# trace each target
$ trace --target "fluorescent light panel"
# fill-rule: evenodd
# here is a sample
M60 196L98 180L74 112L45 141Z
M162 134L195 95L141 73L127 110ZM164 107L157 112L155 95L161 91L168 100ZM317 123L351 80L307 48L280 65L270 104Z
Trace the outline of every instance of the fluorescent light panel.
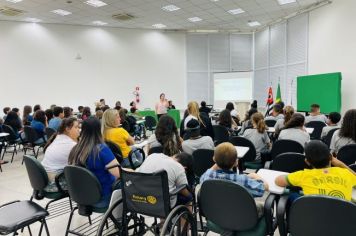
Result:
M101 7L106 5L108 4L104 2L99 0L89 0L85 2L87 4L94 7Z
M282 5L291 3L295 3L297 1L295 0L278 0L279 4Z
M25 18L25 21L35 23L41 22L42 20L35 18Z
M72 14L71 12L60 9L55 10L51 11L51 12L59 15L64 16Z
M251 21L253 22L248 22L248 24L250 27L254 27L262 25L257 21Z
M92 24L100 26L107 25L108 23L100 21L93 21Z
M246 12L240 8L236 8L238 9L233 9L228 11L228 13L231 13L229 14L235 15L240 14Z
M193 18L188 18L189 21L193 22L197 22L202 21L202 19L198 17L191 17Z
M170 11L175 11L180 9L180 8L174 5L168 5L163 7L162 6L162 10L172 12Z
M155 24L151 25L155 28L158 28L159 29L167 27L166 25L159 23L157 24Z
M24 0L6 0L6 1L14 3L17 3L22 1Z

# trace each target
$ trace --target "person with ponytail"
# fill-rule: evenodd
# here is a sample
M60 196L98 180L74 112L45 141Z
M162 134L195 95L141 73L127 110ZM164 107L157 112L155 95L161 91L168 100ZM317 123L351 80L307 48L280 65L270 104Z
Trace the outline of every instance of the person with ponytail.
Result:
M305 122L305 118L302 114L298 113L294 113L291 118L285 125L285 126L281 131L278 138L279 140L284 139L292 140L297 142L301 144L303 147L310 141L310 137L308 133L305 129L304 126Z
M253 114L251 118L252 126L254 128L248 129L246 129L243 135L243 137L249 140L254 144L256 151L256 160L260 160L263 155L268 155L271 146L270 139L266 131L267 127L264 120L264 116L259 112Z
M284 118L282 119L278 119L276 122L275 127L274 125L275 130L275 134L277 134L278 135L281 130L285 125L291 118L294 113L294 108L291 106L285 106L283 110Z
M104 140L112 142L116 144L120 147L123 157L123 163L119 163L124 167L130 167L130 163L128 157L131 151L133 151L133 155L132 158L134 162L142 162L142 155L138 152L136 148L130 146L134 144L134 139L124 128L120 127L121 119L119 113L116 109L107 109L104 113L102 117L101 124L101 130Z
M120 171L117 167L119 164L111 150L104 142L101 132L101 122L96 118L90 117L83 121L80 137L78 144L74 146L69 155L68 163L71 165L75 165L83 167L89 170L96 176L102 187L101 200L93 206L100 208L108 207L109 205L115 181L120 178Z
M69 154L72 149L77 143L79 135L79 124L76 118L67 118L63 119L57 133L53 134L47 142L46 146L44 148L45 153L44 155L44 159L42 160L42 164L46 171L50 182L55 186L54 182L55 177L58 173L62 172L64 168L68 163Z
M168 156L172 156L180 152L182 149L181 145L182 141L178 133L178 129L173 118L167 115L162 115L159 120L155 131L155 134L151 135L149 139L148 140L148 149L152 148L153 147L162 146L163 148L163 153Z

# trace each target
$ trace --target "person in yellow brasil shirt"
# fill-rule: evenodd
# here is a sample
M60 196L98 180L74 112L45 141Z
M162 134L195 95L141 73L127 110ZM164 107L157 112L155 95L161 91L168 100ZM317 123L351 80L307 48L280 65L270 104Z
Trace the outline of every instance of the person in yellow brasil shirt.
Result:
M301 187L303 191L304 195L318 194L341 198L346 200L351 201L353 187L356 186L356 173L343 163L331 155L327 146L320 141L315 140L308 143L305 147L306 162L312 169L306 169L286 175L278 176L275 181L277 185L282 187L293 186Z

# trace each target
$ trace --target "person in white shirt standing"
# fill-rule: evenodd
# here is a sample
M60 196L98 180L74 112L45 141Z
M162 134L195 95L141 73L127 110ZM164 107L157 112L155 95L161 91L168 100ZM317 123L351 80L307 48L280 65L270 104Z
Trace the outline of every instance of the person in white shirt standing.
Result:
M168 102L166 98L165 99L165 94L163 93L160 94L160 99L158 103L156 103L155 107L155 111L157 115L158 120L159 120L161 116L167 114L168 106Z

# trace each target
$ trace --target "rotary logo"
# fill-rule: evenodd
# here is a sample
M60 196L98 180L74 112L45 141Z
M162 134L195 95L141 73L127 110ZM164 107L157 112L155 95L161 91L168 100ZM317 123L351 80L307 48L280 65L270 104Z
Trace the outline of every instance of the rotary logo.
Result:
M152 196L147 196L147 198L146 198L148 203L152 204L152 205L157 203L157 201L156 197Z

